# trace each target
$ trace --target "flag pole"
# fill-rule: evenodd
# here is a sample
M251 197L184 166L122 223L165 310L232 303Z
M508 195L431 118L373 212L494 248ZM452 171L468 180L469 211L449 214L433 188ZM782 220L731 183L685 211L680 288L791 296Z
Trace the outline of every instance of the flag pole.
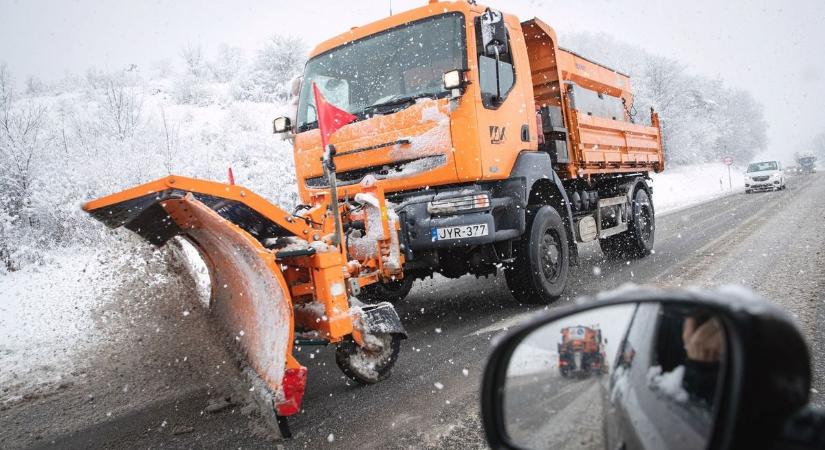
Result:
M323 159L324 172L326 173L327 178L330 189L330 207L334 220L335 232L333 235L332 244L338 247L341 241L341 223L337 192L337 188L336 169L334 161L335 151L335 147L331 144L327 144Z

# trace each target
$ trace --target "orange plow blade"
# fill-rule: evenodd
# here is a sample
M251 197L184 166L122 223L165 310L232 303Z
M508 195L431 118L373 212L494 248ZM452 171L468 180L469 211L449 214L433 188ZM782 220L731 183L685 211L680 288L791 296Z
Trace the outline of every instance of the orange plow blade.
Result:
M156 245L161 245L176 235L183 236L195 245L209 268L212 285L210 309L219 319L231 340L236 341L248 364L272 396L273 405L282 416L299 411L306 371L292 356L293 310L288 288L274 254L262 245L267 238L293 235L295 224L287 220L289 214L241 187L179 177L168 177L87 203L83 208L94 217L112 228L123 226L135 232Z

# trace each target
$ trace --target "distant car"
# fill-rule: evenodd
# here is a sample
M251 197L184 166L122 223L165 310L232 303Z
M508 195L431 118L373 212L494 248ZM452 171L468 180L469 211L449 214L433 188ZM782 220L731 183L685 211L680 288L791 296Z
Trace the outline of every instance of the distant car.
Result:
M754 191L759 191L778 190L786 188L785 177L781 165L779 161L750 162L745 175L745 192L750 193Z
M816 157L811 155L806 155L808 156L803 156L798 158L798 162L800 170L800 173L806 174L810 174L815 172L816 161Z

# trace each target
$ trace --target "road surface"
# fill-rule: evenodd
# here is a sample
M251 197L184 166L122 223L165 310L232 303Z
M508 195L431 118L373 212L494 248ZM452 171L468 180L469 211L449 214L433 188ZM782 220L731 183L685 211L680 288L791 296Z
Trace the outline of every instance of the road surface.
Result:
M247 418L230 408L203 420L204 396L189 392L140 410L125 413L79 431L57 435L7 437L6 447L35 444L47 447L154 447L179 448L230 445L235 448L271 448L274 444L289 449L312 448L486 448L478 416L479 381L491 339L540 308L515 304L500 276L477 280L471 277L449 281L439 278L418 283L411 296L397 307L410 335L402 345L401 357L390 379L365 388L348 381L336 367L332 348L305 347L296 355L309 369L309 381L303 404L304 412L289 421L295 438L279 445L259 433L251 433ZM655 254L639 261L604 261L597 244L582 245L580 266L573 269L567 294L551 307L569 304L574 297L615 288L629 282L667 287L706 286L734 283L746 285L790 310L798 318L813 347L816 362L813 400L822 406L825 389L825 341L821 332L825 313L825 238L825 176L819 174L788 178L788 191L730 196L657 217ZM185 433L171 432L175 423L186 423ZM161 429L155 424L161 416L170 426ZM59 396L52 408L61 408Z

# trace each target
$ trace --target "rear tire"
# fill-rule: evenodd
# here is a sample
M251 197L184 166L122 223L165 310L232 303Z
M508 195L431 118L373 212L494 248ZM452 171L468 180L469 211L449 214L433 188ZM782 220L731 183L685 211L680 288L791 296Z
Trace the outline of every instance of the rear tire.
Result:
M504 268L506 282L513 296L518 302L528 304L550 304L561 296L566 286L569 270L570 252L565 224L557 211L552 206L543 206L528 217L527 230L520 240L514 244L514 262Z
M653 248L655 232L655 215L654 208L649 195L644 188L638 187L634 193L630 207L631 213L627 231L600 240L600 246L604 255L609 259L635 259L642 258L650 254Z
M745 192L745 194L749 194L753 192L749 189L746 189Z
M377 303L386 301L394 304L401 301L406 298L413 286L414 278L406 275L403 279L387 283L379 281L361 288L361 292L358 296L359 300L369 303Z

